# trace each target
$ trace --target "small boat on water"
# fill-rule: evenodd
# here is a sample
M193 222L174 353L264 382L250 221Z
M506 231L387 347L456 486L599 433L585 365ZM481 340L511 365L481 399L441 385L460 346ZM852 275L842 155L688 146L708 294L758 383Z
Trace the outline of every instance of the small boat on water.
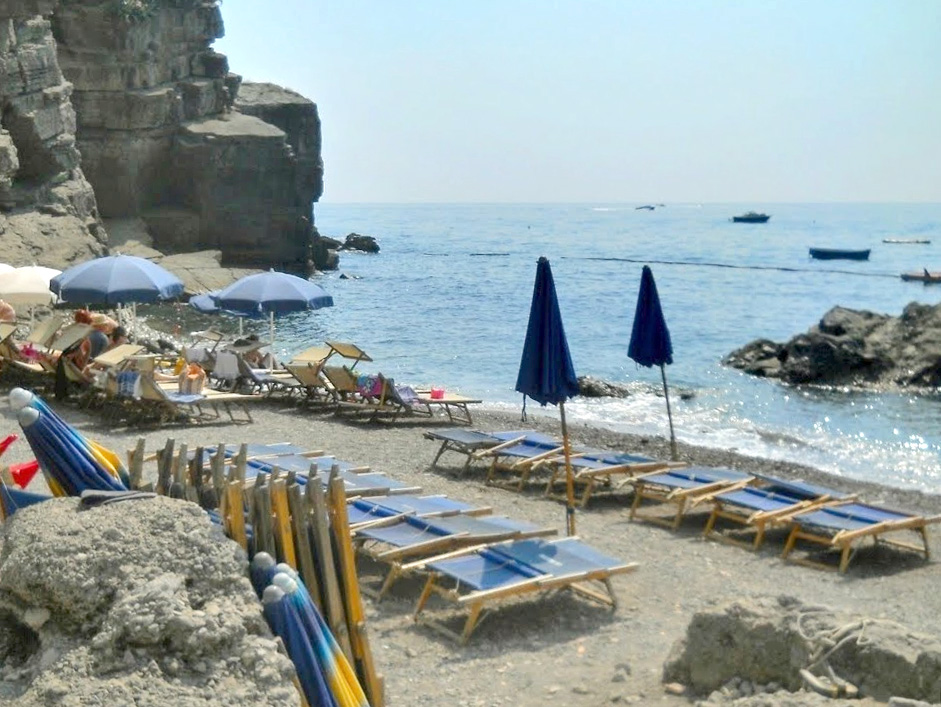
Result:
M646 210L651 211L655 210L655 206L653 205L642 205L634 208L636 209L634 210Z
M932 272L925 269L922 271L918 271L906 273L902 273L900 277L904 281L914 281L921 282L925 284L930 284L941 283L941 272L936 271Z
M771 216L767 214L751 211L744 214L732 217L730 221L738 223L764 223L768 221Z
M882 243L891 244L930 244L932 240L924 239L900 239L886 238L888 239L883 239Z
M831 248L815 248L811 247L809 250L810 256L815 259L827 260L838 259L843 259L863 261L869 259L871 249L859 250L829 249Z

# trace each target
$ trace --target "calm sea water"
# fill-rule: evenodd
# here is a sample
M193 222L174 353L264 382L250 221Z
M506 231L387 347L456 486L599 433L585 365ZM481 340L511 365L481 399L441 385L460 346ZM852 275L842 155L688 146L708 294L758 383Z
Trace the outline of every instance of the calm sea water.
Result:
M728 217L760 205L667 205L652 212L635 210L633 205L319 205L315 208L320 233L340 238L353 231L377 237L383 251L377 256L343 253L339 273L317 276L335 298L335 308L286 318L279 323L278 346L286 354L331 337L356 341L376 359L372 367L405 382L430 383L480 397L495 405L519 411L522 397L513 391L528 314L537 257L545 254L551 261L564 322L577 373L632 385L636 392L626 399L573 401L565 407L572 419L630 432L668 434L659 370L638 368L626 355L642 265L651 264L674 345L674 364L666 369L671 388L695 393L688 401L671 395L677 437L686 442L805 463L837 474L941 493L941 396L802 391L746 376L719 364L723 356L759 336L781 341L806 330L836 305L898 315L908 302L939 302L941 288L900 281L899 272L941 268L941 205L885 205L779 204L764 209L774 216L764 225L733 224ZM808 246L872 248L869 262L810 260ZM931 245L884 245L882 238L931 238Z

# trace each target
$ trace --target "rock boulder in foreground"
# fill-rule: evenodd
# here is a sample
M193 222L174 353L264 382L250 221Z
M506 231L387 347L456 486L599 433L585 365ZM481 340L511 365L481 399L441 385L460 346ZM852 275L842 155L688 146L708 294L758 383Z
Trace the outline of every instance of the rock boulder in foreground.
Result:
M829 676L829 670L861 695L884 702L893 697L933 702L941 692L941 644L936 637L920 634L894 622L866 616L849 616L818 606L810 606L788 597L740 600L714 610L697 613L689 624L686 637L675 644L664 666L663 682L683 684L692 695L711 694L707 704L717 704L758 693L766 698L758 704L823 704L800 673L805 670L813 676ZM801 696L798 702L792 701L788 693ZM814 697L802 699L808 692Z
M790 384L814 384L882 388L933 388L941 384L941 306L910 303L898 317L836 307L827 312L816 326L784 343L776 343L765 339L757 340L729 354L722 363L754 375L779 379Z
M245 553L211 524L206 513L193 504L161 497L79 511L78 499L56 499L18 511L0 530L0 704L35 705L297 705L300 701L291 681L293 669L287 658L279 654L247 578Z

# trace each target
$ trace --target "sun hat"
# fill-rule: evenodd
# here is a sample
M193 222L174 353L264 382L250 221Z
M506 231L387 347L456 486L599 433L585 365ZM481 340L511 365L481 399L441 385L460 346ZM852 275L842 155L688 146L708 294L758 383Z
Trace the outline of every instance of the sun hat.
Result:
M93 327L111 330L117 326L117 322L116 322L104 313L93 313L91 317L91 324Z

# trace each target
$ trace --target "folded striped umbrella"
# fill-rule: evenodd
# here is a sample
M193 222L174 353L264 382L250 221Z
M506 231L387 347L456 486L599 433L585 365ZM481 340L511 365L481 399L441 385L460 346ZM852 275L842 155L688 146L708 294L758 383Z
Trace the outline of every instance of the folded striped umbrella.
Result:
M55 496L78 496L85 490L128 490L128 474L119 458L114 452L83 436L60 417L38 396L22 389L14 389L10 395L11 407L20 411L16 415L51 490Z
M329 707L340 707L327 683L319 663L317 654L294 606L280 587L270 584L264 591L262 599L264 614L275 634L282 639L288 654L294 665L301 688L308 704Z
M319 665L329 686L340 707L370 707L353 669L299 577L290 567L291 575L279 571L272 580L273 585L281 588L285 593L285 599L291 603L307 635L311 637L311 643L317 655Z
M270 554L261 551L253 557L250 567L251 582L264 602L266 596L290 604L290 609L268 609L266 603L266 616L274 611L280 620L286 616L296 623L281 626L281 630L291 629L303 632L307 642L295 640L295 646L309 646L315 655L317 667L338 707L368 707L368 702L353 668L346 657L312 599L306 587L294 568L284 563L276 563ZM280 633L273 620L268 618L272 629L288 645L288 639ZM302 687L311 705L316 704L306 692L302 678ZM299 677L302 668L295 662ZM279 589L280 593L269 591L272 587ZM306 664L306 657L302 656L302 663ZM289 655L295 659L289 648Z
M18 510L48 500L53 497L47 495L34 493L12 488L3 483L0 483L0 520L4 521L14 514Z

